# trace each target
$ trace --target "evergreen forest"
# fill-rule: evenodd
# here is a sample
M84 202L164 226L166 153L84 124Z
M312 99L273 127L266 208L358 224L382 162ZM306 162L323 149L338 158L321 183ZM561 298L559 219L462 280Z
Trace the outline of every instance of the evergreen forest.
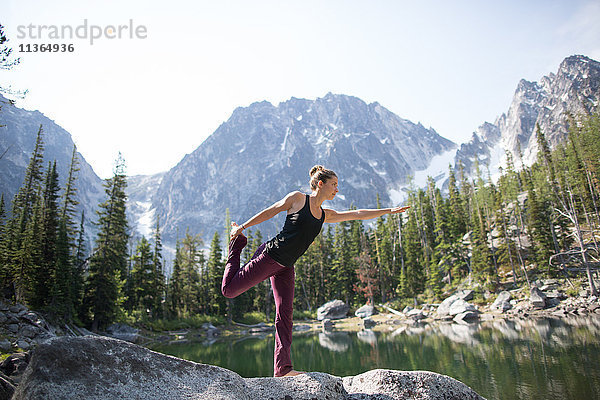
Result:
M495 180L486 165L475 164L475 172L469 175L461 165L449 166L449 179L442 189L430 177L427 187L409 189L405 205L412 206L407 212L364 222L354 221L326 225L296 266L295 315L312 316L321 304L337 298L352 306L387 303L394 307L439 302L459 287L470 286L481 295L494 293L500 288L527 286L540 277L586 278L593 294L597 294L593 278L600 261L597 235L600 227L600 114L572 118L567 138L552 149L538 126L535 133L538 149L537 161L531 166L523 165L521 154L506 153L506 165ZM186 233L178 239L169 277L165 275L160 220L156 220L153 236L133 241L126 215L126 172L124 159L118 157L113 176L105 181L105 198L94 217L77 213L77 153L74 147L68 176L58 177L56 162L44 164L44 133L41 125L22 185L13 199L0 198L0 297L29 306L57 322L80 325L98 332L115 322L141 323L158 329L202 322L273 320L274 304L268 279L235 299L226 299L220 291L229 237L229 214L225 215L223 232L215 232L209 244L200 235L178 227ZM241 260L248 261L265 238L258 229L244 232L249 239ZM92 218L98 230L94 243L85 242L84 221Z

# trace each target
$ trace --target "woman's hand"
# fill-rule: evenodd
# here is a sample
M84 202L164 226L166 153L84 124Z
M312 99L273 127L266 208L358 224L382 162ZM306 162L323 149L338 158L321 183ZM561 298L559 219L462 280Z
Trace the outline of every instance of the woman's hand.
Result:
M405 206L401 207L396 207L391 209L390 214L395 214L404 212L410 208L412 206Z
M232 226L230 233L230 238L233 239L237 236L241 234L245 228L243 225L237 225L237 223L233 222L231 222L231 228Z

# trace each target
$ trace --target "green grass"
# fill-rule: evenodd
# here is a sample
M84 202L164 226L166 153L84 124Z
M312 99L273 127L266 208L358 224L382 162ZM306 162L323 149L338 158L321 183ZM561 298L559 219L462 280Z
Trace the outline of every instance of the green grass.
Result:
M307 320L316 319L316 311L311 311L305 310L299 311L301 310L294 310L294 315L293 315L295 320Z

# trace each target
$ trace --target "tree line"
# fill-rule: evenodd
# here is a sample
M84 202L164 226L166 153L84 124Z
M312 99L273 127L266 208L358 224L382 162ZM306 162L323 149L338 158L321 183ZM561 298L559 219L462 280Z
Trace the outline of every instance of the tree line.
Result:
M410 187L405 204L412 206L405 214L382 216L368 226L357 220L327 225L296 265L295 309L313 311L329 299L338 298L353 306L392 300L430 302L442 300L444 294L466 280L492 292L502 283L529 284L534 275L571 277L575 273L586 273L591 292L596 293L593 277L599 260L596 232L600 227L600 118L598 113L571 120L568 137L552 150L541 128L536 127L537 161L530 166L524 165L522 152L506 152L506 167L492 180L489 169L476 161L473 175L467 174L462 165L450 166L444 194L431 177L424 188ZM227 299L221 295L220 288L229 236L229 212L225 217L224 232L215 232L207 252L201 236L187 231L177 242L170 276L166 277L159 220L150 239L143 237L131 245L126 215L126 178L124 161L119 156L113 176L104 183L106 200L99 205L97 219L98 232L93 248L88 249L84 239L85 214L76 212L76 183L78 164L74 147L69 173L61 189L55 162L43 166L43 130L41 126L23 184L14 198L9 217L4 197L0 197L0 288L4 297L46 312L55 319L101 329L116 321L127 318L139 320L175 320L200 315L218 316L237 321L248 313L262 313L269 320L273 315L273 302L269 280L263 282L235 299ZM241 260L247 262L264 239L260 230L247 230L248 242Z

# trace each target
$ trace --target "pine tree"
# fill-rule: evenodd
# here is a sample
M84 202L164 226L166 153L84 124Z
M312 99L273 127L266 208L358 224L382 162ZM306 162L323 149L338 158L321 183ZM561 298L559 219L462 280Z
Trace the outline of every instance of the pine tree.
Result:
M128 255L127 246L129 238L127 231L128 227L126 216L126 198L125 189L127 184L126 179L124 161L119 153L113 177L106 180L105 185L106 201L99 205L98 220L99 231L94 251L90 260L89 275L86 285L84 302L86 306L88 316L91 320L91 326L94 331L105 327L114 321L120 309L122 281L127 275Z
M163 314L163 302L166 288L165 285L165 277L163 269L162 248L162 241L160 231L160 225L159 218L157 215L154 236L154 245L152 259L152 267L153 271L152 282L153 283L152 290L152 299L150 308L151 317L155 319L158 318L162 318Z
M76 146L74 145L73 147L71 160L68 174L62 198L62 206L60 218L66 224L69 240L69 246L73 248L77 232L75 219L76 211L76 207L79 203L76 198L77 189L76 185L77 173L79 170L79 163L77 155Z
M211 315L225 315L226 309L226 299L221 292L221 284L224 271L224 265L221 248L221 241L218 232L215 232L210 247L207 267L208 271L208 299L209 311Z
M182 242L181 249L182 283L182 291L183 305L182 314L186 316L190 316L201 312L208 313L212 304L210 300L203 300L209 303L203 305L201 301L200 272L204 265L204 256L201 248L203 243L200 235L192 235L187 232Z
M133 265L128 280L128 284L129 290L127 302L130 310L134 310L140 312L142 316L151 317L155 302L154 274L153 256L151 246L147 239L142 236L136 248L133 258Z
M480 207L477 204L472 209L472 215L471 228L472 226L471 239L472 252L471 261L471 269L476 278L481 282L485 282L489 280L491 273L490 269L491 265L491 255L487 243L487 232L486 228Z
M1 193L0 196L0 240L3 240L4 238L6 218L5 202L3 193Z
M172 272L168 282L166 299L168 315L173 318L182 316L183 306L183 279L182 260L180 240L177 238L176 244L175 255Z
M76 245L76 249L73 257L71 273L72 272L70 291L71 292L70 296L72 300L74 309L80 322L84 320L85 311L83 308L84 284L85 267L87 260L87 248L85 238L85 230L84 226L85 222L85 212L82 210Z
M539 267L545 267L548 263L550 257L553 253L554 246L550 224L551 218L549 214L549 205L541 199L538 196L530 176L526 178L526 185L528 196L528 205L527 222L532 234L534 241L534 252L536 261Z
M416 296L422 292L424 288L424 284L423 259L423 251L419 238L419 234L417 226L417 220L418 216L415 207L415 202L414 195L412 195L413 200L409 199L410 204L414 206L407 211L408 220L403 231L403 248L405 255L405 268L404 272L401 276L400 291L404 297L412 297L416 299Z
M34 149L27 167L23 184L15 196L12 206L11 218L7 223L4 243L5 253L4 275L7 279L2 280L3 291L6 297L13 297L18 302L26 302L25 294L29 280L29 276L33 261L32 257L37 249L27 247L23 242L27 231L31 232L37 229L32 221L35 206L39 205L40 219L42 205L39 199L43 182L43 173L42 168L44 147L42 126L40 125L37 135ZM38 239L35 235L31 240Z
M54 279L61 279L56 277L56 264L58 259L57 254L59 219L59 210L58 201L59 195L58 174L56 170L56 161L48 166L42 200L41 231L40 237L33 239L40 242L41 246L40 260L34 260L31 279L32 283L31 306L37 309L42 309L49 305L53 288L57 283Z
M336 224L334 240L333 246L334 256L331 273L330 275L332 279L328 281L329 291L337 298L344 298L346 304L351 304L353 297L353 288L356 281L354 262L351 258L351 249L349 233L349 223L345 221Z
M2 282L0 285L0 297L4 296L3 290L5 287L5 283L9 282L11 277L8 267L8 247L6 219L6 214L4 196L3 192L0 196L0 282Z

